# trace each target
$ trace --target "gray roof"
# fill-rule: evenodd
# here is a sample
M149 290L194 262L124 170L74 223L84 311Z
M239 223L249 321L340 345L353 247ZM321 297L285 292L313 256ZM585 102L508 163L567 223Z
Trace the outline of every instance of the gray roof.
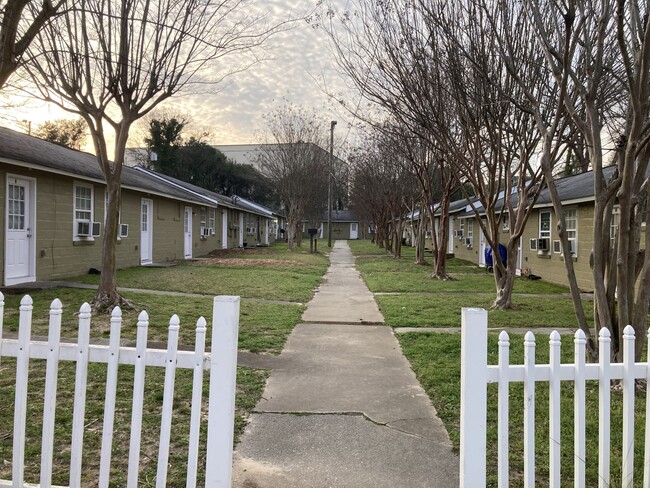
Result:
M61 173L74 177L104 182L104 178L95 155L88 153L74 150L0 126L0 162L25 166L30 166ZM253 202L242 199L228 197L180 180L140 167L122 166L122 187L157 194L171 198L203 205L219 205L232 208L240 208L252 213L268 216L273 212Z
M74 150L6 128L0 126L0 161L9 164L36 167L40 169L62 173L81 179L88 179L105 182L105 179L100 169L96 156L91 154ZM163 195L172 198L190 202L205 203L199 198L187 191L160 180L151 177L124 165L122 171L122 187Z
M265 207L237 196L229 197L203 188L198 186L161 173L158 173L150 169L139 166L133 168L139 172L150 175L151 177L170 182L175 186L179 186L206 199L211 204L216 204L230 208L235 208L244 210L248 212L269 217L273 215L273 212Z
M357 216L353 211L349 210L332 210L332 222L359 222L359 218ZM326 210L322 215L322 221L327 223L328 219L328 213Z

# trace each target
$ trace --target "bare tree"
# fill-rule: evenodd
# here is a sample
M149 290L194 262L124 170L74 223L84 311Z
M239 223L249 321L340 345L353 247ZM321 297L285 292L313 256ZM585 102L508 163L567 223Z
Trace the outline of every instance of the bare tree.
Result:
M435 150L440 167L450 171L463 188L472 187L466 195L470 204L477 198L481 205L473 206L477 221L489 245L496 250L499 245L499 224L507 213L510 219L510 233L507 240L508 258L505 268L498 259L495 264L496 308L511 308L518 244L531 208L515 202L534 202L540 189L541 172L530 162L539 139L530 113L519 110L512 100L521 96L499 57L496 45L488 35L487 21L482 11L469 2L419 1L388 0L380 3L355 2L351 10L340 15L340 25L328 24L340 67L367 99L388 111L394 119ZM444 262L447 241L446 208L450 192L446 192L441 199L440 211L443 220L434 243L438 245L437 260ZM449 180L442 180L441 188L450 189ZM435 276L445 277L446 273L441 266ZM447 171L440 171L440 177L446 177ZM329 18L338 18L332 10Z
M612 332L613 353L620 358L622 354L622 334L625 325L632 324L638 337L644 337L647 330L647 304L650 297L650 255L648 230L643 231L642 224L648 217L648 180L649 134L650 69L646 60L650 54L647 5L621 0L605 0L548 5L543 2L529 1L526 9L543 52L548 71L564 90L556 101L558 110L564 110L576 127L587 149L594 177L593 245L590 261L594 283L594 310L596 334L603 326ZM612 142L616 147L615 167L607 167L607 132L615 135ZM566 237L562 235L565 225L560 206L554 201L563 244L567 246ZM636 348L636 358L640 358L643 341ZM642 232L645 238L645 250L640 248ZM548 140L548 146L562 142ZM615 237L609 234L613 228L617 229ZM576 309L580 306L574 297Z
M413 198L421 196L415 177L404 162L398 162L405 157L394 143L394 139L390 137L383 131L376 131L367 137L351 158L353 166L352 189L352 197L356 205L369 209L376 231L376 243L389 251L397 258L401 257L402 237L408 214L414 210Z
M329 165L329 153L323 149L327 144L327 131L318 114L290 104L286 104L265 116L267 126L265 139L260 151L259 161L263 175L270 179L277 190L286 216L288 249L292 250L295 241L300 242L302 231L303 219L307 218L310 222L315 222L326 208Z
M108 209L103 237L102 270L99 287L94 300L95 310L102 310L123 302L116 289L116 243L118 216L121 199L121 174L129 131L134 122L148 113L157 105L193 82L218 83L226 76L249 66L255 49L277 29L265 29L247 0L212 1L208 0L78 0L74 7L45 27L30 51L31 55L27 67L37 86L41 97L83 117L88 125L100 167L106 180L108 196ZM109 152L108 128L114 133L113 158Z
M24 55L38 33L53 17L57 15L66 4L66 0L55 1L45 0L41 2L32 0L5 0L0 3L0 89L4 86L9 78L24 61Z

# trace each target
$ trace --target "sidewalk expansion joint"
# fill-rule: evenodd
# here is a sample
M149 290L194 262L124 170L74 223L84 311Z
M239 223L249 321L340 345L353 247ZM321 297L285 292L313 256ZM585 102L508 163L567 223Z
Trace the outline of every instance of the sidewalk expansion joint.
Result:
M383 322L373 321L366 321L362 320L354 322L350 321L333 321L303 320L299 323L304 324L329 325L351 325L374 326L383 326L387 325Z

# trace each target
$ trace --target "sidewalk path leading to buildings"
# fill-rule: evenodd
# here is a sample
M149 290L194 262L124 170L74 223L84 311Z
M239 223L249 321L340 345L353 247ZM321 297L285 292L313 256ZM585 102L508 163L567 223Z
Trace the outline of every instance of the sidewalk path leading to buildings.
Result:
M240 488L410 487L444 488L458 486L458 458L452 451L448 435L424 391L419 384L391 329L382 325L383 318L372 296L354 267L354 259L346 241L336 241L330 256L331 265L321 285L303 315L303 321L291 334L235 453L233 486Z

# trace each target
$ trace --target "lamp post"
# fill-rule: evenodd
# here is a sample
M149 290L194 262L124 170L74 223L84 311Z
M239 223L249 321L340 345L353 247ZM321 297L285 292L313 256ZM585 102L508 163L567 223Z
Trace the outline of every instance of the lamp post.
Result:
M329 166L328 189L328 247L331 248L332 220L332 182L333 160L333 140L334 128L338 122L334 121L331 121L330 132L330 157Z

